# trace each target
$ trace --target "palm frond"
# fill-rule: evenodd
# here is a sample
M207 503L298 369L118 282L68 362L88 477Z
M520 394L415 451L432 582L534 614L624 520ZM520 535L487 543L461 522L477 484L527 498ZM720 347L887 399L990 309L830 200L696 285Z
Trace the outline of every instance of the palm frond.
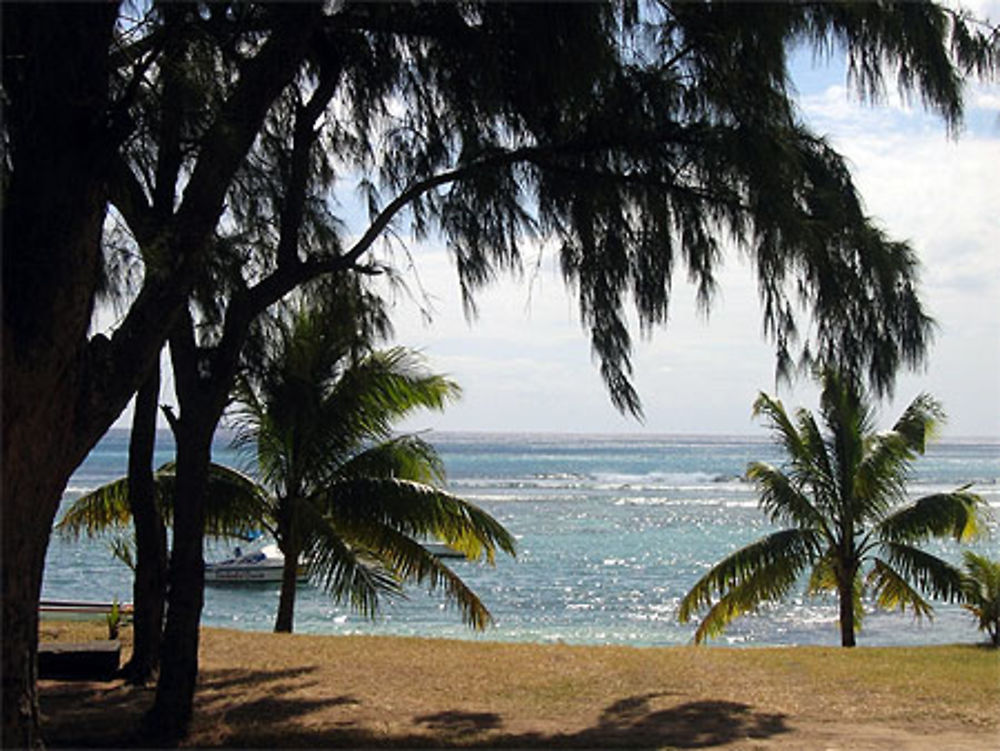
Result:
M863 499L855 496L854 485L857 469L865 455L866 436L871 432L872 411L860 386L852 376L828 369L822 372L822 389L820 399L820 410L829 435L828 443L831 449L832 461L831 465L837 486L837 497L841 518L864 519Z
M765 415L768 419L772 433L784 448L789 458L791 467L788 473L793 486L800 489L809 487L817 494L817 502L829 505L825 500L837 497L837 482L830 465L825 443L812 415L808 410L801 409L796 411L794 423L780 401L761 392L754 404L753 416Z
M444 481L445 473L444 466L435 448L417 436L405 435L369 447L338 467L336 474L342 478L396 478L426 484L438 484Z
M977 593L976 597L988 599L1000 599L1000 561L995 561L967 549L963 554L963 562L967 577L970 583L974 584L973 590Z
M205 504L205 535L215 538L247 539L251 533L262 528L270 530L268 522L272 500L263 488L250 477L232 468L211 462L208 469ZM176 465L171 462L161 466L155 476L158 493L163 499L164 522L171 524L176 485Z
M825 518L813 505L810 500L793 482L790 478L778 469L766 463L756 462L749 464L746 477L756 485L759 491L759 503L772 522L793 523L800 527L823 532L827 538L832 539Z
M809 484L816 496L815 505L828 513L835 508L838 495L837 479L830 461L827 445L813 414L809 410L801 409L797 414L798 429L804 449L803 459L805 463L799 473L800 480Z
M456 398L460 393L459 385L442 376L428 373L421 367L421 361L416 354L403 347L373 353L362 361L343 372L324 404L328 422L340 425L344 435L372 439L384 439L390 435L393 423L420 408L442 409L447 401Z
M266 525L271 501L263 489L250 478L231 468L212 463L209 468L205 514L206 534L211 537L228 538L246 538L249 532ZM128 499L128 479L123 477L94 490L73 502L55 528L60 535L76 537L82 534L92 537L113 529L123 530L131 524L132 514ZM172 524L173 504L176 487L176 464L168 461L154 472L154 484L157 506L165 524Z
M122 533L115 536L109 541L109 547L113 556L118 560L125 565L134 573L136 569L137 561L137 556L134 536Z
M738 616L740 607L761 602L785 590L790 576L793 580L801 574L818 553L818 539L816 533L809 530L789 529L774 533L733 553L711 568L691 589L679 604L678 619L684 624L699 610L712 606L713 597L717 594L724 598L732 592L737 592L727 601L732 604L719 609L713 620L723 619L729 611ZM769 574L774 576L773 580L768 578Z
M432 554L417 541L389 526L364 523L360 526L354 527L337 524L338 531L343 538L362 547L403 582L409 581L426 585L431 592L442 588L448 601L459 609L463 622L477 630L483 630L492 623L492 616L482 601L448 566Z
M128 477L122 477L95 489L75 500L55 526L57 533L66 537L78 538L82 533L93 538L110 530L123 529L131 524L131 510L128 497ZM175 468L174 462L167 462L159 467L153 474L155 501L158 510L167 524L171 518Z
M807 459L811 452L806 447L801 436L787 413L780 399L773 398L761 391L753 404L752 415L755 418L762 415L766 417L772 432L783 446L794 464Z
M1000 561L995 561L971 551L965 551L963 555L964 571L962 606L977 618L979 629L986 631L996 646L1000 640Z
M696 630L694 638L696 644L701 644L707 639L714 638L722 634L726 627L737 617L756 610L762 603L779 600L786 596L801 574L802 566L796 561L789 557L782 558L771 559L766 565L757 568L742 578L733 586L729 587L716 603L710 607ZM686 622L689 615L682 601L682 622Z
M252 533L263 529L273 534L274 530L271 521L274 515L273 509L275 501L262 486L246 475L232 468L223 465L211 463L209 469L205 507L206 536L246 538Z
M929 618L933 618L933 608L907 580L893 569L890 565L878 558L875 558L873 567L867 578L867 585L875 595L876 603L879 607L885 610L897 610L904 613L908 605L918 619L925 616Z
M447 543L471 559L484 559L493 564L497 549L516 556L515 541L508 531L487 512L464 500L432 486L397 479L355 478L336 483L314 495L312 499L324 513L335 519L335 524L358 528L367 523L386 526L409 536L435 538Z
M963 592L963 577L962 572L943 559L914 547L896 542L887 542L882 545L883 557L896 574L922 592L932 597L952 601L961 599Z
M862 502L861 510L865 519L876 519L883 515L888 509L905 498L910 463L914 457L914 453L903 436L893 431L871 435L867 438L864 454L856 469L853 486L853 496Z
M308 561L308 576L338 601L349 603L353 609L367 617L373 618L379 613L381 598L401 595L400 581L391 572L380 566L376 558L362 548L349 545L338 530L316 509L304 502L299 509L304 528L306 543L303 551Z
M917 453L923 454L930 439L934 437L938 428L944 421L944 412L939 402L924 392L914 399L894 425L892 430L903 438L911 449Z
M836 573L836 551L830 547L820 558L813 563L807 588L807 595L814 596L838 591L838 585Z
M957 541L968 541L984 533L986 526L985 518L987 506L979 495L960 489L950 493L942 493L924 497L905 507L880 521L873 530L873 539L895 542L916 542L935 537L951 537Z
M55 526L57 533L65 537L78 538L83 534L89 537L93 537L112 528L125 528L131 523L131 511L128 500L128 478L121 478L83 495L72 503Z

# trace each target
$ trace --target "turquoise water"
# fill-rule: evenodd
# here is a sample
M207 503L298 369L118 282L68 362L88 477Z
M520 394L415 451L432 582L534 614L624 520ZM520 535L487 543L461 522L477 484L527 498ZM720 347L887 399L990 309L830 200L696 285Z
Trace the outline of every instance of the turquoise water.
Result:
M517 537L518 557L499 559L495 568L460 560L451 564L486 603L496 623L483 634L472 633L442 598L410 587L406 598L389 603L375 622L356 615L312 586L301 587L296 610L296 631L318 633L369 633L515 641L665 645L690 643L695 625L676 622L677 603L690 586L713 562L773 529L757 508L752 487L739 479L750 460L780 462L781 454L766 440L721 437L500 435L429 433L445 462L451 490L487 509ZM1000 556L1000 442L967 441L938 444L916 463L910 488L914 497L970 483L992 506L992 537L972 546L982 552ZM130 571L112 559L104 540L71 542L52 538L43 588L43 599L131 599ZM836 607L834 600L812 600L800 595L736 621L718 644L837 644ZM933 621L915 622L909 614L870 614L858 642L875 646L981 641L972 617L954 605L940 603ZM272 627L278 599L278 586L208 586L203 624L265 631ZM128 432L112 431L70 480L67 500L125 473ZM222 436L216 441L215 461L243 466ZM958 561L961 547L950 543L933 543L932 551ZM157 462L171 459L172 446L165 432L159 439ZM206 559L226 558L229 548L211 543Z

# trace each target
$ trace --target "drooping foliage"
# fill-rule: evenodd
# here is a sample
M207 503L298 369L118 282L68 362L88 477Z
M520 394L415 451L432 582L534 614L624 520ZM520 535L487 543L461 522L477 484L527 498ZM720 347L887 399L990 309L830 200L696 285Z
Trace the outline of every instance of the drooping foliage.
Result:
M118 547L118 540L129 540L132 515L128 501L128 477L123 477L86 493L74 501L60 518L54 529L61 535L72 538L110 535ZM210 498L206 511L206 535L215 539L250 539L256 528L246 522L257 516L264 499L251 479L220 465L212 465L210 479L216 491ZM176 463L167 461L153 473L157 508L167 527L172 525L176 482ZM133 554L124 550L124 558L130 558ZM129 549L132 543L125 543Z
M274 100L228 194L226 221L209 257L212 268L229 269L223 287L232 293L281 271L286 285L306 277L359 264L387 269L393 262L371 243L386 228L445 235L470 311L476 290L503 271L518 270L533 237L554 238L565 278L578 291L580 312L615 404L638 414L641 404L630 383L630 304L643 328L665 323L674 273L687 273L709 305L722 259L733 245L756 263L766 330L777 346L779 370L787 373L796 360L821 360L865 375L879 393L890 390L898 367L921 362L931 328L917 295L917 262L909 246L887 237L866 215L844 160L801 119L790 94L787 65L789 50L806 43L822 54L845 48L851 81L862 98L883 97L887 79L941 114L950 128L960 124L962 76L994 73L996 48L965 19L932 5L672 3L491 5L362 5L344 4L311 20L318 28L296 80ZM132 179L126 175L113 196L132 228L145 225L142 194L154 190L165 161L164 119L182 105L185 116L174 124L172 177L195 170L201 144L237 85L247 49L256 49L279 14L268 6L211 6L204 14L165 8L134 28L124 49L151 66L158 42L175 53L150 88L125 75L120 85L136 87L137 136L131 141ZM370 214L368 231L349 244L338 205L355 190ZM225 306L216 274L200 298L207 323L223 321ZM134 181L142 164L148 188Z
M701 577L682 600L678 616L683 623L707 609L695 633L696 643L719 635L734 618L757 609L762 604L783 599L808 574L808 594L834 593L838 601L842 646L854 646L868 595L877 608L911 610L916 617L931 616L934 610L925 597L959 600L965 591L961 572L948 562L921 549L920 545L932 538L972 539L983 531L984 501L966 488L909 501L906 487L911 464L923 451L943 413L939 404L927 395L918 396L889 431L875 432L873 408L855 380L831 370L822 373L821 422L803 408L789 415L780 401L761 393L753 408L756 415L763 415L787 457L783 468L757 462L749 466L747 476L758 488L760 506L772 523L785 527L727 556Z

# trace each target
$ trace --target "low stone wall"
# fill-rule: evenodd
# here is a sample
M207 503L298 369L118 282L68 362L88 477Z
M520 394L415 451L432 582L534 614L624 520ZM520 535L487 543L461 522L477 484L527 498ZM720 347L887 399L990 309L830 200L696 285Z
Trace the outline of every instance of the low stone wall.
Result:
M76 679L83 680L111 680L120 668L121 643L117 639L85 642L43 642L39 644L38 655L38 669L40 678Z

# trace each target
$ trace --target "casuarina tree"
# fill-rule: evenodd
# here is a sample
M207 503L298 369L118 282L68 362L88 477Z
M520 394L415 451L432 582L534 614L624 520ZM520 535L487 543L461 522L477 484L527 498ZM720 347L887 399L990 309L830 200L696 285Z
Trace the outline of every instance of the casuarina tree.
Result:
M958 126L964 77L996 73L996 40L960 15L929 3L744 5L739 3L508 4L199 4L4 5L3 449L4 741L29 746L39 740L34 668L38 595L49 532L66 480L148 374L169 338L181 411L177 416L179 490L166 638L176 659L160 681L156 713L173 735L184 731L194 687L200 607L202 506L214 425L225 406L242 343L255 316L305 281L322 275L376 273L393 265L377 241L387 232L440 233L451 248L467 301L499 272L517 269L527 240L552 239L615 404L634 413L641 407L631 383L629 303L643 328L665 322L674 270L686 269L709 300L726 238L733 237L757 267L767 329L786 368L803 353L840 362L888 390L898 366L918 362L926 351L929 322L920 305L912 250L879 232L865 214L843 159L797 116L787 84L787 50L798 44L845 47L855 84L864 96L880 94L887 76ZM112 220L127 226L143 264L143 282L119 324L106 335L88 330L100 275L102 230ZM342 232L339 185L360 188L370 217L351 235ZM815 327L796 325L799 303Z

